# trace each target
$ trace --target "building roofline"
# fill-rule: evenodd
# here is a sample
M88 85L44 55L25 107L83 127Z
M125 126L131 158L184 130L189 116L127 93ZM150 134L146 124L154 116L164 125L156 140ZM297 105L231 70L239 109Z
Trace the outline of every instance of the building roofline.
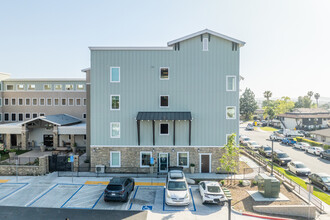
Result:
M136 51L153 51L162 50L169 51L174 49L171 47L113 47L99 46L101 47L94 46L96 47L92 46L88 48L92 51L93 50L119 50Z
M82 72L86 72L91 70L91 68L89 67L87 68L85 68L80 71Z
M207 33L224 39L228 40L232 42L234 42L240 45L241 47L245 45L245 42L241 41L231 37L224 35L223 34L212 31L213 30L204 29L204 30L188 35L177 39L169 42L166 44L169 46L175 45L173 44L192 38L200 35L203 34Z
M84 78L9 78L11 79L2 80L5 81L9 82L12 81L16 81L14 82L23 81L86 81L86 79Z

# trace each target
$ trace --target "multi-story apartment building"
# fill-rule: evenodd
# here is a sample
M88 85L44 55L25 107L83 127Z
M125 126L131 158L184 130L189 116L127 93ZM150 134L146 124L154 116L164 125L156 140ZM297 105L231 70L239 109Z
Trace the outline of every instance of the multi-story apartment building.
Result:
M245 43L230 37L208 30L204 30L169 42L167 47L90 47L91 53L91 68L86 71L90 81L90 128L87 128L87 139L90 138L91 156L91 166L102 165L120 171L148 170L150 166L154 164L154 169L160 172L167 172L170 166L181 166L186 170L191 163L196 164L196 172L216 172L222 152L223 147L226 143L228 135L239 132L239 61L240 49Z
M64 134L60 137L53 134L53 130L43 128L47 123L53 125L62 126L67 125L80 124L79 127L82 128L86 118L86 79L52 79L48 78L32 79L20 79L8 78L8 74L2 74L2 79L0 82L0 125L0 132L2 140L8 147L17 146L21 146L25 149L31 143L37 146L42 143L52 146L56 143L54 147L62 146L64 142L71 141L71 136L75 133ZM80 136L75 139L76 144L84 145L85 136L84 132L78 132ZM47 122L46 117L60 114L66 114L62 116L69 120L70 124L60 120L58 117L50 117ZM41 120L45 123L39 123L40 125L36 127L36 122ZM55 133L59 131L54 130Z

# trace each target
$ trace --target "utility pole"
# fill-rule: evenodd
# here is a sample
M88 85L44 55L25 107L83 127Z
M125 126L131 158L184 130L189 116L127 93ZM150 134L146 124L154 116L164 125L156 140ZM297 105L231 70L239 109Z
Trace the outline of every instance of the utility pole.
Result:
M272 147L271 160L271 176L273 176L273 146L274 140L270 140L272 141Z

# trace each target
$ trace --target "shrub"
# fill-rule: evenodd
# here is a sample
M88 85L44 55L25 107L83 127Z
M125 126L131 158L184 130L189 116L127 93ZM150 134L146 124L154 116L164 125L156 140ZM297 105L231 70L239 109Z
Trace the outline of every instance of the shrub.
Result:
M258 184L256 180L252 180L251 183L252 186L256 186Z
M243 184L243 180L239 180L239 185L242 186Z
M220 182L223 187L225 181L223 180L220 181Z
M330 149L330 145L325 145L323 146L324 150L326 150Z

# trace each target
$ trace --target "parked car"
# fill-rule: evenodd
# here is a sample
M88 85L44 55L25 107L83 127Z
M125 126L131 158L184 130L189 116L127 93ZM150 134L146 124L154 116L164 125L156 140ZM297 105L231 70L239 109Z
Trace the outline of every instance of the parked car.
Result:
M185 176L183 172L178 170L172 170L168 172L166 179L165 195L166 195L165 199L165 203L168 205L181 206L185 206L190 204L190 200L191 200L190 196L189 189Z
M269 139L270 137L270 140L278 141L282 141L282 140L284 137L284 135L276 131L275 131L270 135Z
M224 195L224 193L219 183L215 181L201 181L199 184L199 191L202 198L202 200L203 204L208 203L217 203L221 205L224 205L224 202L226 199Z
M246 128L245 130L252 131L254 130L254 126L253 125L249 123Z
M310 147L306 149L306 152L312 154L316 155L320 155L320 153L324 151L323 148L319 147Z
M323 191L330 191L330 175L322 173L313 173L308 176L308 179L314 184L321 188L322 188Z
M307 143L305 142L298 142L294 144L293 147L296 148L301 149L299 150L304 150L309 147L311 146Z
M282 139L282 143L288 145L293 145L297 143L296 139L291 137L286 137Z
M305 136L303 137L310 137L310 133L306 131L302 130L298 130L299 133L303 135Z
M292 161L290 162L289 162L287 166L288 166L288 170L296 174L297 175L299 175L308 176L311 172L312 171L301 162L297 161Z
M267 126L267 121L266 120L262 120L261 123L262 128L263 127Z
M266 157L271 157L272 152L272 148L266 145L261 146L258 150L260 155L262 155Z
M274 150L273 161L281 166L286 165L291 161L291 158L285 153L279 150Z
M247 147L251 149L251 150L258 151L259 148L261 147L257 142L253 141L248 141L247 143Z
M129 197L129 195L134 189L135 183L133 178L127 177L113 177L110 182L107 186L104 192L104 200L105 202L113 200L116 201L122 201L127 202Z
M326 150L322 152L320 152L320 156L321 158L330 159L330 149Z
M251 139L249 137L245 136L240 139L240 143L244 146L247 146L247 144L250 140L251 142Z

